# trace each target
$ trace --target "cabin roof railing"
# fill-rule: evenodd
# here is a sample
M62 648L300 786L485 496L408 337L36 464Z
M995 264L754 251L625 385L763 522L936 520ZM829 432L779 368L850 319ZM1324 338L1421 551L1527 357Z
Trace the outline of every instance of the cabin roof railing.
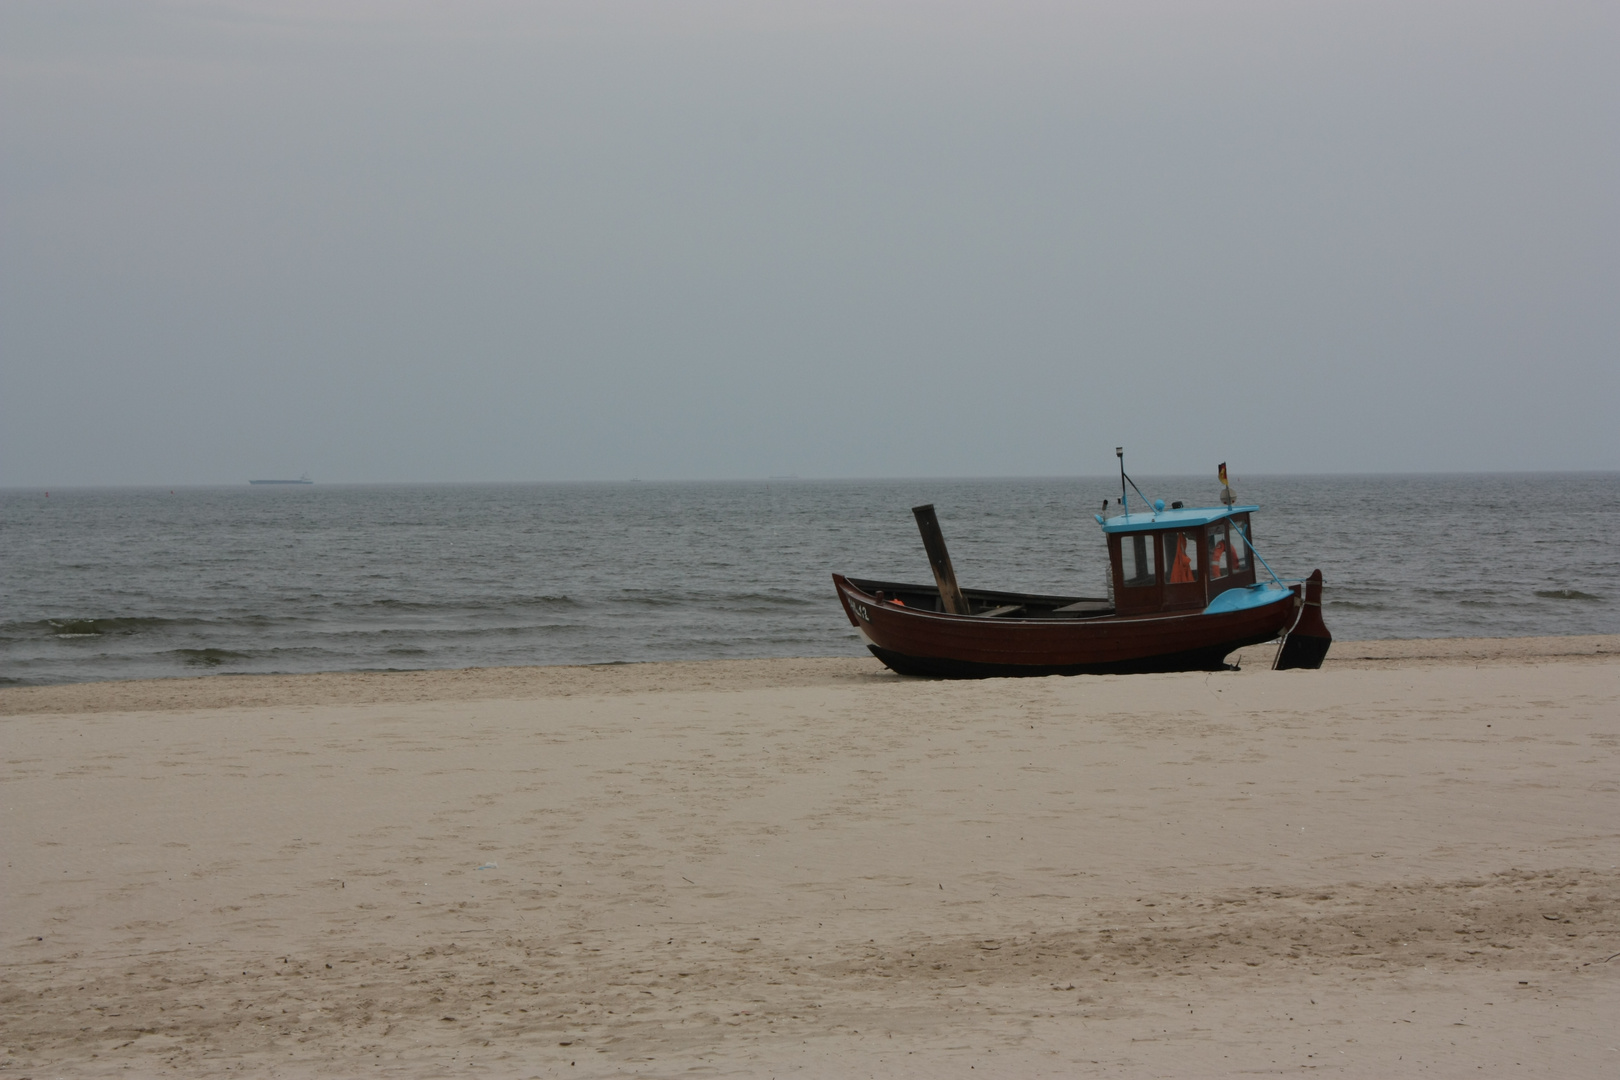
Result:
M1259 505L1236 505L1216 507L1190 507L1155 511L1151 510L1119 515L1105 519L1102 515L1094 515L1106 534L1139 532L1165 529L1199 527L1234 515L1258 511Z

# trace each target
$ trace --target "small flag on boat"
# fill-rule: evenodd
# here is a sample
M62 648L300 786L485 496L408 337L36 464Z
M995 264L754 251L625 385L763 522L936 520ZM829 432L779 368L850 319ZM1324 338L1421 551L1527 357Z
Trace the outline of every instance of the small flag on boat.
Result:
M1218 476L1220 483L1224 486L1229 486L1226 463L1222 461L1218 468Z

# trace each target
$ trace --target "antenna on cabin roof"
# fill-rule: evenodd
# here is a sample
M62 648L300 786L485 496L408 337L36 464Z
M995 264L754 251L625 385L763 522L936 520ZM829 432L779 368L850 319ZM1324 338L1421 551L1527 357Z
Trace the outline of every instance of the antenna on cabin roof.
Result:
M1116 455L1119 459L1120 465L1122 496L1120 500L1124 515L1128 518L1129 514L1126 486L1127 482L1131 488L1136 490L1143 503L1150 507L1151 511L1162 510L1164 501L1160 500L1156 504L1146 496L1124 470L1123 461L1123 447L1116 447Z
M1123 464L1123 447L1116 447L1116 456L1119 460L1119 464L1121 480L1121 488L1122 494L1121 501L1122 511L1128 518L1129 512L1128 507L1126 487L1126 476Z

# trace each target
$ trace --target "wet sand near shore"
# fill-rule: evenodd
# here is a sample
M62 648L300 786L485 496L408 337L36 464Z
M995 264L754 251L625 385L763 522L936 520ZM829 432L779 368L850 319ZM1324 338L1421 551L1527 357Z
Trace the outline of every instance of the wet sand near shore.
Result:
M1322 672L1271 672L1259 646L1233 672L949 682L897 678L865 658L188 679L0 689L5 877L0 886L0 1074L651 1076L1228 1075L1325 1070L1348 1076L1613 1076L1620 1059L1620 636L1339 643Z

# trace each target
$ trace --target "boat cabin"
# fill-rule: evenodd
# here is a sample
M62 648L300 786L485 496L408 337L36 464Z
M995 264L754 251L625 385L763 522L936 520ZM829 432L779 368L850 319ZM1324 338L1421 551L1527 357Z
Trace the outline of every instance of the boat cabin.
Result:
M1250 515L1259 506L1231 506L1227 507L1154 509L1097 519L1106 536L1111 566L1111 582L1115 613L1122 616L1201 609L1228 589L1255 585L1256 577L1250 542Z

